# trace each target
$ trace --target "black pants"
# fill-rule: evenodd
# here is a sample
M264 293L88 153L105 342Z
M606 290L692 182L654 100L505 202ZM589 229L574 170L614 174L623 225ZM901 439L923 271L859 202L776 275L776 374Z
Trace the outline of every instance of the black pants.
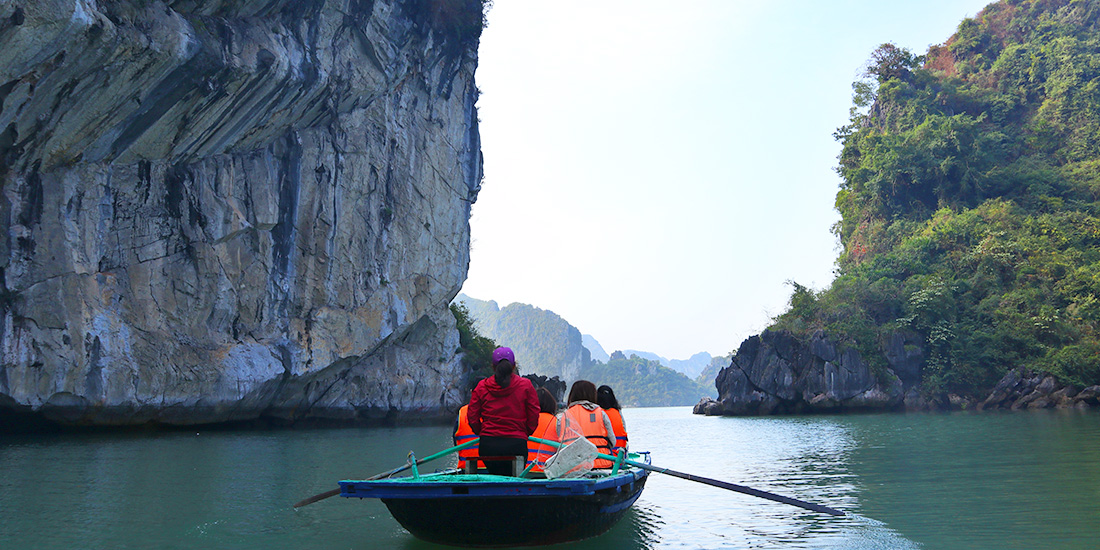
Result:
M481 436L478 445L479 457L492 457L521 456L526 458L528 452L526 439L490 436ZM489 474L512 476L518 473L513 471L512 463L504 461L484 461Z

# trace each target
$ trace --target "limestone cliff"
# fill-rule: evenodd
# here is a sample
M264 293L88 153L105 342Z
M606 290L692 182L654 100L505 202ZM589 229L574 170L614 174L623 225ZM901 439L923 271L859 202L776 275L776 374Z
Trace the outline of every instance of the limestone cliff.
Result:
M835 412L869 410L890 410L905 407L920 408L925 406L916 390L924 360L924 353L914 336L903 332L895 333L886 344L884 352L889 364L878 376L854 348L841 349L821 332L816 333L809 342L798 341L790 332L767 330L744 341L728 366L720 371L715 381L719 396L718 400L705 399L695 407L696 414L717 415L758 415L812 412Z
M5 231L0 243L0 425L33 416L73 424L203 423L267 418L286 423L311 419L353 420L448 415L461 399L462 367L455 354L459 339L448 304L462 286L468 264L470 206L480 189L481 163L474 77L481 12L478 0L177 0L173 1L17 0L0 2L0 223Z
M695 414L740 416L797 413L837 413L857 411L896 411L1030 409L1087 409L1100 406L1100 384L1083 388L1060 380L1049 373L1029 371L1021 367L1009 370L984 400L955 394L923 395L919 385L926 362L926 352L916 334L905 331L894 332L881 349L888 364L880 375L853 349L838 350L836 343L819 331L807 342L800 341L789 331L767 330L745 340L728 366L721 370L715 380L719 399L704 398L694 408Z

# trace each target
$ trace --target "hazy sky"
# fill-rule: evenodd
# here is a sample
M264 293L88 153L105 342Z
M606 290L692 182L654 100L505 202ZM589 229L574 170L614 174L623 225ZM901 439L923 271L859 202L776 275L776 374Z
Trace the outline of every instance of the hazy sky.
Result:
M875 47L890 41L920 54L947 39L963 18L976 15L988 2L975 0L883 1L602 0L496 0L481 42L477 74L485 180L472 214L471 267L463 292L477 299L526 303L555 312L607 349L639 349L679 360L701 351L724 355L785 310L791 290L788 279L819 290L831 284L838 243L830 228L840 217L833 207L839 179L834 170L839 147L831 133L847 122L853 83Z

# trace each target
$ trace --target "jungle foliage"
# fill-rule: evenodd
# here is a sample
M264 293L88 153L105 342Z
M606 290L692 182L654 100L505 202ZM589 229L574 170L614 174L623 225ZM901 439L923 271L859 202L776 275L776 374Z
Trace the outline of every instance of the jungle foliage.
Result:
M1069 382L1084 385L1100 383L1100 71L1100 2L1093 0L1009 0L991 4L974 18L964 20L950 40L920 56L888 43L873 52L862 81L855 83L850 122L834 135L843 144L837 169L843 180L835 201L842 218L834 228L842 246L833 285L819 292L793 282L789 310L775 319L775 327L806 336L819 329L860 351L873 365L885 366L880 344L888 333L901 328L917 332L925 339L928 362L921 381L924 392L951 392L979 396L1009 369L1019 366L1051 372Z

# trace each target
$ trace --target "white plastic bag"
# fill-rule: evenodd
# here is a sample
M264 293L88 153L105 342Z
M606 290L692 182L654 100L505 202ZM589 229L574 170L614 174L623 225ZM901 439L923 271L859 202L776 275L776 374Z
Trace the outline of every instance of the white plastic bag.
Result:
M561 448L547 460L544 469L546 477L551 479L580 477L592 469L596 457L598 453L597 447L586 438L581 437Z

